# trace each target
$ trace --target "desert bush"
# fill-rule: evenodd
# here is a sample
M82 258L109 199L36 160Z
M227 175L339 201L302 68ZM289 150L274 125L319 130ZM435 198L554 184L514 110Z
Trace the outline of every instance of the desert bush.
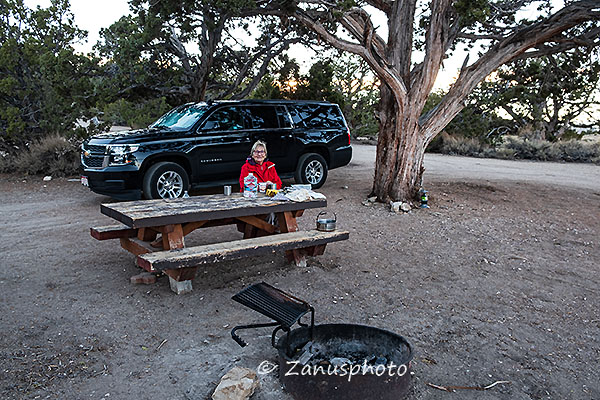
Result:
M600 143L589 143L573 140L557 142L555 146L560 154L562 160L574 162L594 162L594 160L600 158Z
M439 153L443 153L443 150L444 140L447 140L449 136L446 132L447 131L442 131L442 132L432 139L432 140L428 145L425 152Z
M524 139L517 137L506 137L505 139L499 148L509 149L514 151L514 158L546 161L557 161L556 154L555 152L551 151L552 143L546 141L534 139Z
M515 151L516 150L507 148L501 147L497 149L496 149L491 157L493 158L506 159L515 159Z
M476 157L482 157L488 148L488 145L476 138L452 137L448 135L447 137L443 137L442 140L441 152L445 154L458 155Z
M576 140L572 140L555 142L550 142L539 140L531 140L514 137L507 137L500 147L496 149L496 153L510 151L514 152L514 158L547 161L589 162L593 162L597 163L597 159L600 158L600 144L596 143L588 143Z
M429 144L427 151L445 154L506 159L523 159L547 161L588 162L600 164L600 143L593 143L576 140L550 142L542 140L530 139L514 136L505 136L499 145L492 147L482 140L475 138L453 137L443 132Z
M50 135L30 144L23 152L14 154L4 154L0 159L0 171L17 173L31 175L52 175L53 177L68 176L77 174L79 169L79 147L77 142L70 141L59 135Z

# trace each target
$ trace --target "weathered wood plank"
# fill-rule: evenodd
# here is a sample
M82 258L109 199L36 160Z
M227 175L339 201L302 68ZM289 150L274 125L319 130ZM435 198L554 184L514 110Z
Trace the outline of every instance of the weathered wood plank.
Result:
M138 231L137 238L143 241L152 241L156 239L157 233L154 229L148 228L140 228Z
M174 249L181 248L185 247L183 229L181 225L178 224L174 225L169 225L163 226L161 230L162 232L163 245L163 249Z
M164 273L178 282L186 280L193 280L196 274L197 267L185 267L187 268L170 269L164 270Z
M314 256L323 255L326 247L326 243L321 245L315 246L303 249L302 250L306 252L306 254L310 256Z
M195 230L204 226L209 221L200 221L198 222L193 222L183 225L183 232L184 236L187 235Z
M137 234L137 230L124 225L108 225L110 226L92 227L90 228L90 232L91 236L98 240L105 240L118 238L125 237L135 237Z
M121 246L126 250L136 255L153 252L155 250L151 247L149 242L145 242L140 240L136 238L120 238Z
M202 264L234 259L282 250L297 249L305 248L348 239L350 234L346 231L323 232L314 230L315 231L300 231L221 243L143 254L138 255L138 265L151 267L158 270L173 269L198 266Z
M286 201L277 201L267 196L262 195L254 199L245 198L241 194L237 193L230 196L220 195L195 196L190 198L165 200L166 199L147 200L106 204L101 204L101 212L129 226L134 228L175 224L243 216L247 216L290 211L291 212L312 208L327 207L327 200L313 200L301 202Z
M237 219L241 220L248 224L252 225L257 228L261 229L269 233L273 233L276 231L276 227L270 224L263 219L258 218L253 216L248 216L244 217L238 217Z
M296 212L288 212L278 213L277 215L280 231L280 232L285 233L294 232L298 230L298 227L296 219ZM297 266L301 266L305 264L305 259L303 255L301 255L298 249L292 249L286 251L286 257L289 262L294 262Z
M245 224L243 239L247 239L256 237L256 229L253 225L249 224Z

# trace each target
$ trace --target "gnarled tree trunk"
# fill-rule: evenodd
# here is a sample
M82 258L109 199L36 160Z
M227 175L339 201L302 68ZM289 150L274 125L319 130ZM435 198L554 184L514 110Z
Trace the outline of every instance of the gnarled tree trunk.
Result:
M414 107L408 109L399 104L392 91L386 87L382 87L379 109L380 126L379 130L374 181L371 196L376 196L380 201L387 202L391 200L402 199L406 200L416 198L421 184L423 169L422 165L425 146L424 137L419 127L417 111Z

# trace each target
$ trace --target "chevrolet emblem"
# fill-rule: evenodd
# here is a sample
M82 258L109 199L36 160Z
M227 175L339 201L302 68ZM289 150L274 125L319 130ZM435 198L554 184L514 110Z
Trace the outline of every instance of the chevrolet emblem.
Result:
M88 157L92 154L87 150L86 149L83 153L83 155L86 157Z

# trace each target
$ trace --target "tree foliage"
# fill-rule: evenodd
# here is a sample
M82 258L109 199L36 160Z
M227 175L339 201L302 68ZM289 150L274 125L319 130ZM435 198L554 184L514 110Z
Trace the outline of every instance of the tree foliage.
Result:
M85 37L86 33L75 26L68 0L53 0L49 8L28 9L21 0L0 0L0 150L11 151L45 135L72 131L78 118L84 116L95 100L92 78L95 72L96 60L75 53L71 45Z
M509 126L512 126L511 122L499 116L494 108L487 107L489 103L477 95L481 92L475 91L468 99L465 107L444 127L444 132L453 137L469 139L474 139L480 142L486 142L492 144L500 138L500 133L505 134L510 132ZM438 106L446 94L444 91L439 90L431 93L423 110L425 114ZM442 138L436 137L430 144L429 149L436 149L440 144Z
M290 60L280 68L278 74L266 76L251 97L265 99L287 99L327 101L338 104L342 109L349 125L351 132L354 136L375 136L377 131L377 122L375 116L375 105L378 99L378 81L373 75L367 65L360 58L350 54L337 53L333 55L325 55L312 64L307 74L303 75L299 73L299 67L294 60Z
M500 68L492 78L482 83L474 92L479 105L488 112L502 110L504 114L509 116L514 127L513 133L527 129L532 131L533 136L539 139L555 140L560 138L577 123L573 121L582 115L591 120L595 120L594 115L589 114L590 106L597 103L598 83L600 76L600 61L589 52L581 51L571 51L567 53L540 57L542 58L518 60Z

